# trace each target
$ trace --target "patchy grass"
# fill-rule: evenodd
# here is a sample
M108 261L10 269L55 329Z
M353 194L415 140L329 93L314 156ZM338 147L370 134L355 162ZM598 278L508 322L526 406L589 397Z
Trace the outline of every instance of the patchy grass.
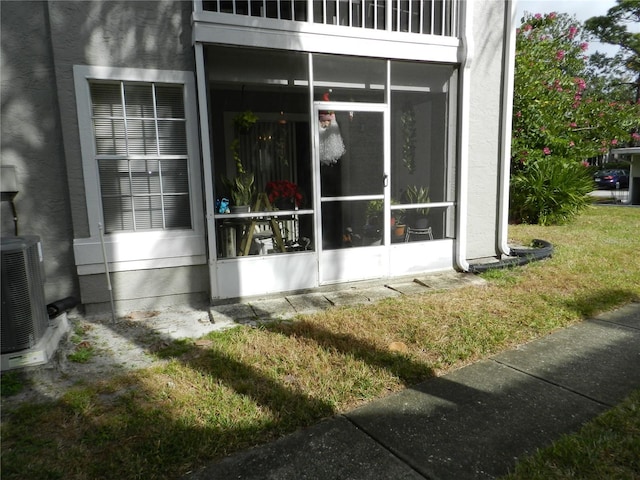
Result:
M637 264L637 253L640 249L640 209L591 207L572 224L558 227L514 226L509 230L514 242L527 245L534 237L550 241L555 247L553 258L518 268L484 274L488 285L385 300L373 305L338 308L286 322L278 321L255 328L241 327L194 341L174 342L156 354L168 360L165 364L74 388L60 401L43 404L26 404L2 411L2 479L176 478L208 461L272 439L426 379L528 341L598 313L640 298L640 270L628 267ZM403 345L400 351L390 346Z
M622 403L615 408L601 415L586 425L576 434L564 436L549 447L539 450L533 455L520 461L512 474L507 476L502 480L561 480L571 478L586 480L619 479L634 479L640 477L640 389L631 395Z
M70 361L78 363L87 363L94 356L95 352L93 347L88 341L84 341L77 344L74 351L66 356Z
M75 326L70 341L76 345L74 351L66 356L70 361L78 363L88 363L95 354L94 346L89 341L85 340L86 333L92 329L91 325L85 322L81 322Z
M0 391L2 397L6 397L18 394L24 387L24 380L21 375L18 371L9 371L2 374L0 381Z

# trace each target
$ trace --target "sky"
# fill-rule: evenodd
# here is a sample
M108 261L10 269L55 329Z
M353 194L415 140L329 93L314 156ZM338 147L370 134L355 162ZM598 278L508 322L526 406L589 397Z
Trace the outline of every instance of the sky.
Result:
M594 16L602 16L606 15L607 11L616 4L616 0L516 0L516 23L518 26L524 12L534 13L549 13L553 11L560 13L566 13L577 18L581 23ZM587 53L595 53L596 50L610 55L617 50L613 47L593 40L590 43L590 47Z

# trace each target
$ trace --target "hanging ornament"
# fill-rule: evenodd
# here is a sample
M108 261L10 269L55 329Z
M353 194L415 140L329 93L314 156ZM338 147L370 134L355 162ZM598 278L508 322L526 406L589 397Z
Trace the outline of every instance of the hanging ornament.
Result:
M326 111L321 111L319 115L319 154L321 165L326 165L328 166L336 164L341 157L345 154L346 150L334 112ZM323 101L329 101L329 94L327 91L323 96Z

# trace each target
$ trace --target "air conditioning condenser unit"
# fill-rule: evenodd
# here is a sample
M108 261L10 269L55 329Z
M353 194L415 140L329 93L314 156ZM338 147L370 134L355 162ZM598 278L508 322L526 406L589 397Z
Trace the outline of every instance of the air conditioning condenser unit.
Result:
M1 237L1 315L1 354L19 351L33 347L44 335L48 327L49 321L44 292L44 281L42 247L39 236Z

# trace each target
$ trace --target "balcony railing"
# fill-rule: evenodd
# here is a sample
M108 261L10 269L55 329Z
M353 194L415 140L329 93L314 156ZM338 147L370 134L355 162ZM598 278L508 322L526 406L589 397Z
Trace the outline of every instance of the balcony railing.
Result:
M454 37L458 37L458 16L459 0L204 0L202 4L205 11L234 15L349 27L395 32L400 32Z

